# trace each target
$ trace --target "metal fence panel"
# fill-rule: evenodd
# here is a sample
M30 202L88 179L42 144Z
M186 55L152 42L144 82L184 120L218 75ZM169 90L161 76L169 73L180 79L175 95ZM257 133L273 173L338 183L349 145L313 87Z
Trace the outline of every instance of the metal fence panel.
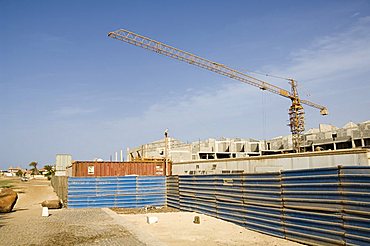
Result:
M341 209L341 198L339 190L339 186L338 167L333 168L324 168L314 169L296 170L282 171L281 175L282 181L282 195L284 202L284 208L292 208L305 210L334 211L339 212Z
M245 225L245 220L246 214L245 207L243 204L239 203L233 203L222 201L217 201L217 218L223 219L224 220L229 221L244 227Z
M339 172L341 187L343 210L343 225L345 229L345 240L347 245L370 245L370 167L357 166L359 167L339 167Z
M285 233L285 237L292 240L301 241L309 244L332 245L344 245L344 232L341 215L342 207L339 178L338 173L338 167L334 168L325 168L298 170L282 171L281 175L282 181L283 216Z
M179 180L178 176L167 176L166 179L167 197L166 202L167 206L180 209L179 187Z
M282 209L281 186L280 172L270 172L272 173L256 174L249 174L245 175L243 185L243 195L246 211L245 223L247 228L268 234L280 237L284 237L284 233L282 219Z
M171 187L172 193L178 194L178 207L183 210L204 213L243 226L256 231L312 245L370 245L370 167L337 167L333 168L325 168L285 171L278 173L248 174L238 175L207 175L177 176L178 189Z
M127 176L123 177L108 177L86 178L78 178L70 177L68 181L68 208L80 208L93 207L97 208L104 207L113 207L134 208L143 207L147 205L158 206L164 206L166 201L165 177L161 176Z
M222 201L224 203L228 202L231 203L236 203L243 204L243 176L241 175L229 175L226 174L222 175L212 175L214 178L214 185L215 197L217 201L217 202Z
M342 217L340 213L332 213L317 211L307 211L295 209L284 209L284 221L285 237L291 240L300 241L311 244L330 245L344 245L344 231L342 227Z

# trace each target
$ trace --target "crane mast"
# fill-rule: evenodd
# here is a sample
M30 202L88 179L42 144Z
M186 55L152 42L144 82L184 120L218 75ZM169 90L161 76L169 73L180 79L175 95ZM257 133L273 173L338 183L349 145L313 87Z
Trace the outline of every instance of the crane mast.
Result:
M166 56L206 69L225 76L259 88L290 99L292 102L289 112L290 121L289 125L291 129L293 145L293 149L298 152L300 151L300 147L302 143L302 134L304 130L304 110L302 104L308 105L308 106L319 109L322 115L327 115L328 111L326 107L306 100L301 100L298 95L297 84L295 80L290 79L291 89L290 91L286 90L264 81L253 77L244 73L231 68L219 63L205 59L201 57L149 38L120 28L119 30L107 33L109 37L143 48L147 49Z

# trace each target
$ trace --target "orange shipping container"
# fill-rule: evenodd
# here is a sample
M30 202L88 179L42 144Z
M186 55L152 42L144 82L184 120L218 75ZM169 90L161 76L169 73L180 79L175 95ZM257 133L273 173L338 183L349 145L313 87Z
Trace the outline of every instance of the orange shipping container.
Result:
M166 169L165 165L166 165L164 160L152 160L148 161L142 161L122 162L100 161L74 161L72 164L72 177L93 177L116 176L134 175L145 176L160 176L171 175L171 162L168 162Z

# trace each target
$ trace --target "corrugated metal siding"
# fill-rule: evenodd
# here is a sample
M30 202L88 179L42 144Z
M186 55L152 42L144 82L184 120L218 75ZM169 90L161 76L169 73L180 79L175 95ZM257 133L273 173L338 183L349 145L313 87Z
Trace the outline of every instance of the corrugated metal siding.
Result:
M186 211L195 211L235 223L256 231L312 245L370 245L370 167L355 166L347 167L325 168L285 171L281 172L258 174L228 175L203 175L166 177L171 184L167 186L167 206L176 207ZM175 188L177 182L179 190Z
M128 162L110 162L104 161L100 162L94 161L74 161L72 165L72 177L94 177L117 176L133 175L154 176L161 176L165 175L165 163L161 160L156 161ZM93 173L89 172L89 166L93 172ZM168 165L172 165L169 162Z
M347 245L370 245L370 167L340 167L339 170L342 196L343 212L343 224L345 232L345 240Z
M158 206L164 206L166 198L165 177L145 176L127 176L123 177L99 177L93 178L85 177L83 178L69 177L68 182L68 208L88 208L111 207L134 208L143 207L147 205Z
M255 174L245 175L245 183L243 192L245 197L244 201L247 213L246 216L246 227L257 231L276 236L283 237L284 233L282 218L282 208L281 185L281 180L280 173L274 172L275 173Z
M179 187L179 180L178 176L168 176L166 180L166 184L167 192L166 202L167 206L168 206L180 209Z
M243 195L243 183L244 177L240 175L214 175L214 188L210 187L210 188L215 190L215 200L217 212L217 217L243 226L245 225L245 208L242 200L246 198Z
M338 168L322 168L318 169L299 170L289 171L283 171L281 174L282 184L283 214L285 233L285 238L311 244L330 245L344 245L344 230L342 225L341 212L342 207L341 200L341 196L339 188L340 184L339 181Z

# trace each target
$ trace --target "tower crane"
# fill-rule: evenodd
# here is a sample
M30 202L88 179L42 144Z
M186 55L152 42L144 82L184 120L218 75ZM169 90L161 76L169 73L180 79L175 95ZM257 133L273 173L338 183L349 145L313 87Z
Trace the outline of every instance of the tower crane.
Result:
M328 111L326 107L306 100L301 100L298 94L297 83L294 79L288 79L291 87L290 91L284 89L229 67L223 64L208 60L198 56L171 46L149 38L124 29L119 29L119 30L107 33L109 37L143 48L147 49L166 56L206 69L225 76L239 81L245 83L290 99L292 103L289 109L289 124L292 135L293 148L296 152L300 152L300 148L303 140L302 136L304 129L304 109L302 105L303 104L320 110L321 115L327 115Z

